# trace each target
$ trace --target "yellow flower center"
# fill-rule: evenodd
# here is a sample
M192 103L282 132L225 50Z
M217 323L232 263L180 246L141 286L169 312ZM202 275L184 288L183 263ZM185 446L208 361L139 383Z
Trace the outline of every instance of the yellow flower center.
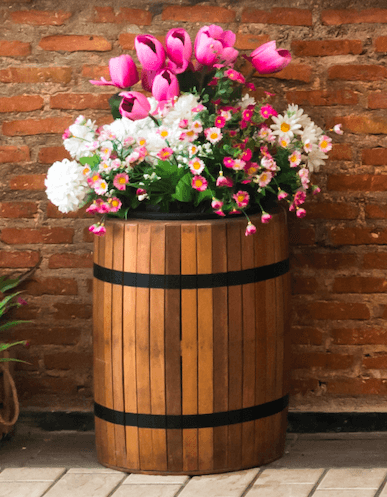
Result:
M211 133L210 137L212 138L210 139L215 139L219 136L218 135L216 132L212 132L214 133Z
M281 131L285 133L289 131L290 129L290 125L288 123L284 122L282 123L281 124Z
M237 197L239 202L242 202L244 200L245 196L243 195L238 195L238 197Z
M201 187L203 185L202 181L197 179L195 182L195 184L197 187Z
M328 145L327 141L323 140L325 141L322 141L320 145L321 147L322 148L326 148Z
M168 136L168 134L169 134L167 130L164 130L160 132L160 136L164 138Z
M121 184L125 184L126 182L125 178L124 177L120 177L122 178L119 178L118 182Z
M144 139L140 139L139 144L141 146L145 145L146 144L146 140Z

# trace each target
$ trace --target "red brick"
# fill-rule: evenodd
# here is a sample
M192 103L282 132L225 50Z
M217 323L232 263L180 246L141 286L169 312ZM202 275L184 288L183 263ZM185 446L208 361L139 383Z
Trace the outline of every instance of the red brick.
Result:
M11 218L15 219L20 218L32 218L36 215L38 210L38 206L36 202L28 201L10 201L6 202L0 202L0 217L5 218Z
M363 268L368 269L387 269L387 253L383 252L369 252L365 254L364 253L363 262Z
M114 94L92 94L88 93L84 94L71 94L61 93L50 97L50 107L54 109L75 109L79 110L92 109L103 109L107 110L110 109L108 100Z
M313 228L300 228L297 226L291 226L289 230L289 240L291 245L313 245L315 242L315 232Z
M33 327L22 326L18 328L18 332L11 333L11 338L15 340L28 340L32 346L41 345L59 345L63 346L68 345L75 345L80 341L81 331L78 326L73 328L67 326L63 327L56 327L40 325L35 322Z
M387 355L385 354L378 354L378 355L367 357L363 357L362 366L367 369L387 369Z
M299 345L323 345L323 333L320 329L312 327L302 326L293 326L290 331L291 335L291 340L292 344Z
M366 218L375 219L387 219L387 205L385 204L369 204L365 206L365 208Z
M119 35L119 37L118 41L121 47L126 50L134 50L135 48L134 42L137 35L138 34L128 33L123 33ZM162 43L164 43L165 37L166 36L160 36L154 35L156 39L157 39Z
M31 47L30 43L23 42L19 41L14 41L0 40L0 56L8 56L13 57L30 55L31 51Z
M375 39L375 52L387 52L387 36L381 36Z
M82 69L82 76L88 79L94 80L98 80L102 77L103 77L107 80L111 80L110 75L109 68L110 67L106 66L84 65ZM120 39L121 37L123 35L120 35ZM134 50L134 45L133 48Z
M343 127L343 130L357 134L387 134L387 119L382 117L361 115L348 115L350 116L331 117L327 119L326 126L328 128L332 128L336 124L342 123Z
M236 41L234 47L239 50L253 50L259 46L271 40L268 35L262 35L246 34L236 33Z
M100 23L112 23L117 22L116 19L116 15L113 7L96 7L98 6L94 7L94 13L93 22Z
M85 369L91 369L92 365L92 353L76 353L73 351L69 352L56 352L52 354L45 354L44 359L45 367L49 370L75 370L77 371Z
M319 269L328 270L326 269L334 270L338 270L351 267L358 267L358 258L356 254L340 253L331 252L327 253L310 252L308 253L304 252L297 254L292 253L291 263L291 267L297 267Z
M0 70L0 83L42 83L49 82L66 84L70 82L72 77L72 71L71 67L47 67L49 68L41 67L8 67L10 68Z
M55 320L83 319L92 319L92 306L81 303L80 304L72 302L73 303L57 303L53 306L56 310L53 316Z
M228 23L236 21L236 11L229 9L220 7L203 5L197 6L165 6L162 13L162 21L181 21L193 23L196 22L203 22L207 23L210 18L212 23Z
M63 146L57 146L53 147L46 147L40 148L39 152L38 157L39 162L43 164L51 164L57 161L62 161L64 158L71 159L70 155Z
M73 243L74 230L71 228L65 228L57 227L55 228L23 228L25 229L17 228L5 228L2 230L0 240L7 244L40 244Z
M93 265L93 254L89 252L84 254L66 253L58 253L51 255L49 259L48 266L50 269L59 268L91 268Z
M322 106L345 105L354 105L358 103L358 96L356 92L348 89L342 89L338 90L295 90L286 92L286 98L289 104L291 103L303 106Z
M42 109L44 105L44 101L42 97L37 95L18 95L11 97L0 97L0 112L27 112Z
M387 244L387 230L383 230L379 228L371 228L356 227L352 228L335 228L331 230L331 240L334 245L368 245L372 244L383 245Z
M127 23L144 26L147 25L151 25L152 21L152 13L146 10L133 8L121 8L117 15L115 13L113 7L95 7L95 15L92 22L101 23Z
M92 234L86 226L83 231L83 242L94 242L94 236L96 236Z
M303 57L308 56L329 56L338 55L357 54L361 54L362 50L362 42L359 40L335 39L337 40L310 40L306 41L296 40L292 41L291 46L292 55Z
M306 319L327 320L343 320L352 319L365 320L370 319L370 313L366 304L360 303L352 303L333 301L315 301L311 302L306 302L302 305L299 305L298 314Z
M319 387L319 383L317 379L308 378L306 379L301 379L291 378L290 391L291 395L295 395L299 394L304 395L312 391L317 391Z
M328 25L356 24L371 23L387 23L387 9L367 9L363 10L345 9L332 10L326 10L321 12L321 20L323 24Z
M351 145L347 144L338 143L334 143L333 142L331 151L328 152L328 159L326 160L337 161L351 161L353 158L352 150Z
M334 191L385 191L387 188L387 175L374 175L370 174L348 175L330 175L328 179L327 188Z
M39 47L48 51L63 51L67 52L86 51L101 52L110 51L112 48L112 44L105 38L101 36L85 35L55 35L42 38L39 44Z
M367 328L334 328L331 333L332 339L332 343L336 345L385 345L387 338L387 331L383 329Z
M45 190L44 182L46 175L31 174L27 175L21 175L10 178L9 183L11 190L30 190L41 191Z
M18 146L0 146L0 164L5 163L14 163L28 161L30 160L30 155L29 148L26 146L16 147Z
M40 258L39 252L35 251L9 251L3 249L0 253L0 267L7 268L22 268L33 267L39 262Z
M387 68L383 66L379 65L359 65L352 65L348 64L346 65L335 65L328 68L328 79L333 80L367 81L379 81L387 78Z
M67 278L43 278L39 279L28 280L22 284L21 288L25 291L27 295L39 296L44 295L78 295L78 288L77 283L75 279Z
M318 288L318 283L315 277L304 277L293 275L291 283L292 291L292 295L297 295L314 294Z
M387 95L383 92L377 91L379 92L370 92L368 96L368 108L373 109L383 109L387 108Z
M387 282L384 278L352 276L353 277L337 277L334 281L332 291L335 293L357 293L366 294L381 293L385 293L387 289Z
M290 8L282 8L272 8L270 12L251 8L245 9L242 13L241 21L246 23L275 24L297 26L312 26L312 12L306 9Z
M72 16L71 12L66 12L61 10L57 11L49 11L30 10L26 11L15 11L10 13L11 22L19 24L42 25L53 25L55 26L62 25Z
M50 218L60 219L75 218L90 218L94 217L92 215L85 212L87 207L87 206L83 207L83 208L73 212L65 213L60 212L56 206L54 206L51 202L47 202L47 217Z
M382 166L387 165L387 148L375 148L371 149L362 149L362 160L363 164L369 165Z
M331 380L326 380L326 393L331 394L348 396L349 395L387 395L387 380L375 378L336 378Z
M307 218L314 219L356 219L359 214L359 209L351 204L345 203L314 202L305 204L305 208L307 213Z
M292 80L306 82L308 83L311 82L312 74L312 67L308 65L304 64L290 63L289 65L279 72L277 73L265 75L259 75L258 73L254 73L256 77L269 78L273 77L273 78L285 80Z
M313 369L315 368L327 370L333 370L348 369L352 367L354 360L353 356L345 354L322 353L316 352L311 352L307 353L299 353L293 355L292 367L295 369Z
M2 130L4 135L9 136L21 136L45 134L63 134L64 130L70 126L73 122L73 117L48 117L50 118L38 119L29 119L14 121L7 121L3 123Z

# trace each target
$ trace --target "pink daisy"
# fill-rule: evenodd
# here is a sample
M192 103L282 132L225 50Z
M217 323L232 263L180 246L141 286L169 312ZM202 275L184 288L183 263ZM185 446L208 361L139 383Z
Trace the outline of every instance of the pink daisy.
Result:
M195 175L192 180L192 184L191 185L195 190L202 191L206 190L208 185L207 181L204 177L199 175Z
M199 175L204 169L205 168L205 164L202 160L198 158L193 158L195 159L190 160L188 164L192 173L195 175Z
M129 182L129 178L127 174L125 173L122 173L118 174L114 177L113 184L117 190L125 190L126 188L127 183Z
M234 199L236 203L239 208L244 208L248 205L250 198L249 194L245 191L239 191L233 195L233 199Z

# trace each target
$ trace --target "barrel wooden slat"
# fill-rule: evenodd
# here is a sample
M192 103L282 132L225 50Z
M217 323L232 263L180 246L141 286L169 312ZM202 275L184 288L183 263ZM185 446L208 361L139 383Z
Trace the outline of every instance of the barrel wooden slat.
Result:
M213 389L213 404L214 412L227 412L229 407L228 404L228 386L229 382L228 371L228 291L226 286L213 288L213 337L214 342L213 361L213 372L214 378ZM212 230L212 268L214 273L227 273L227 254L224 248L227 244L226 227L224 223L214 223ZM215 471L227 467L228 441L228 425L214 427L213 433L214 453L214 458L213 467Z
M242 313L243 324L243 407L251 407L255 405L255 384L256 372L255 363L256 359L255 320L255 287L253 283L243 285L242 292L243 314ZM250 442L254 439L254 421L249 421L242 424L242 466L245 467L253 462L256 456L254 452L254 444ZM242 246L241 245L242 260L242 269L249 269L254 267L254 236L241 236Z
M112 296L112 363L113 385L113 403L114 409L122 412L125 411L124 397L123 352L123 286L119 284L111 284ZM113 223L113 255L112 268L122 273L123 269L124 249L124 225L121 223ZM126 452L125 427L121 425L115 425L115 443L116 465L119 467L127 467Z
M242 381L243 375L242 352L242 289L241 285L231 285L228 289L229 340L228 345L229 375L229 410L242 409ZM227 223L227 267L228 271L241 271L241 224L246 222L238 220L239 221ZM228 455L228 466L231 468L240 468L242 464L242 428L241 424L234 424L229 427L228 442L229 440Z
M166 289L165 294L165 362L166 386L166 411L167 415L182 415L181 376L180 321L180 289ZM166 274L176 275L180 275L181 239L181 232L180 225L167 224L165 236L165 269ZM168 472L183 472L183 460L182 429L169 429L167 432L167 445L168 467Z
M150 288L145 288L137 287L136 292L136 357L137 379L137 391L138 413L151 414L151 396L150 373ZM151 230L151 223L140 223L138 229L137 252L137 273L150 274L150 252ZM152 432L150 428L139 428L140 470L150 470L155 467L153 455Z
M137 398L137 377L136 354L136 287L123 286L123 344L124 348L123 357L124 383L124 395L125 411L131 413L138 413ZM137 258L132 255L137 253L137 243L138 223L126 223L125 228L124 255L124 271L133 273L137 273ZM129 469L135 469L140 467L138 429L136 426L125 426L126 440L127 463Z
M105 374L105 378L104 401L103 405L111 409L114 409L113 388L112 348L112 284L105 281L103 291L103 300L104 352ZM106 225L106 236L104 237L103 250L101 250L101 256L103 253L103 266L112 270L113 262L113 225ZM116 467L115 438L115 428L114 424L108 423L107 430L107 437L109 446L108 455L108 463Z
M166 411L165 390L165 353L164 320L165 312L164 308L165 302L165 292L164 288L150 288L150 370L151 392L151 410L152 414L164 415ZM151 253L150 251L151 263L150 270L151 274L165 274L165 227L161 224L153 224L151 227ZM152 430L153 461L155 465L162 471L167 471L167 448L166 431L161 429Z
M211 288L199 288L198 291L198 396L198 414L205 414L213 412L213 297ZM211 223L197 225L197 274L212 274L212 224ZM202 428L198 430L198 458L199 470L205 471L209 472L213 467L213 428Z
M181 331L182 335L181 342L182 366L182 414L198 414L198 366L197 361L198 357L197 342L197 289L181 289ZM182 224L181 229L181 275L188 274L194 275L197 272L196 253L196 228L195 224ZM198 429L183 429L183 467L184 471L198 471Z

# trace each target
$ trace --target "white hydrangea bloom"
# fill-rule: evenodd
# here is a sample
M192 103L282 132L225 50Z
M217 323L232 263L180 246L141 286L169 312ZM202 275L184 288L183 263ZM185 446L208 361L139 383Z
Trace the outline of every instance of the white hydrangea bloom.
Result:
M248 94L245 94L242 98L240 102L241 109L244 110L249 106L252 105L256 105L256 103L255 99Z
M97 127L90 119L83 124L79 124L79 117L74 124L69 127L70 137L64 140L64 147L70 154L74 159L78 160L82 157L88 156L92 156L94 154L90 149L90 145L95 141L96 137L96 132Z
M45 182L47 196L52 203L57 206L60 211L64 213L77 210L85 199L89 188L83 172L83 167L75 161L70 161L66 158L62 162L57 161L49 168Z

